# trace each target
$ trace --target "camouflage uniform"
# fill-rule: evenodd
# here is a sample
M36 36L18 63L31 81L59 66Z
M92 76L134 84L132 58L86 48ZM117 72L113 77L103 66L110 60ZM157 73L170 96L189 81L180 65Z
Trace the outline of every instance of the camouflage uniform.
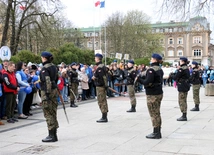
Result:
M159 127L161 127L162 121L161 122L160 109L161 103L163 96L163 94L159 94L161 95L147 95L147 105L151 119L152 120L152 124L154 128Z
M142 83L144 86L146 90L147 100L147 105L148 109L152 122L153 127L154 129L153 133L150 134L146 136L146 138L157 139L161 138L161 131L160 133L162 121L161 120L160 109L161 103L163 96L162 84L163 78L163 71L159 65L159 63L155 62L156 63L152 63L150 68L146 71L146 76L144 77L140 76L138 79L138 82Z
M127 80L127 87L128 91L131 104L131 109L126 112L136 112L136 104L135 89L134 83L137 73L134 69L135 68L131 67L124 71L125 75L125 77Z
M197 85L193 85L193 95L194 103L196 104L200 104L200 100L199 93L201 85L199 84Z
M108 108L106 96L106 88L102 87L96 87L97 97L99 107L102 113L107 113L108 112Z
M72 68L69 72L68 75L70 76L68 77L69 83L70 99L70 107L77 107L77 105L75 105L74 101L78 98L76 98L78 95L78 87L79 83L78 78L78 73L75 71L77 70Z
M194 104L195 102L195 107L190 110L193 111L199 111L200 97L199 98L200 93L199 95L201 83L200 77L200 73L198 69L197 68L193 68L193 72L190 78L191 83L192 83L193 96Z
M177 121L185 121L187 120L186 116L187 110L187 98L188 92L190 88L190 81L189 83L190 74L189 70L186 64L183 64L178 70L175 76L174 75L174 80L177 81L177 86L179 94L178 95L178 100L180 108L180 109L183 114L180 118L177 119Z
M105 65L100 62L98 63L97 64L97 68L94 74L95 79L94 83L95 82L96 89L97 95L98 104L100 109L102 113L102 118L96 122L108 122L107 117L108 108L106 96L106 91L108 87L107 78L107 71Z
M53 142L58 140L56 134L58 126L59 127L57 119L57 105L58 107L57 98L57 86L58 74L56 66L53 64L48 62L44 62L46 63L43 63L43 67L41 71L40 70L41 91L42 107L44 115L44 116L46 119L47 124L49 132L49 136L44 139L43 138L43 142Z
M182 113L187 113L187 98L188 92L179 92L178 97L179 104L180 110Z

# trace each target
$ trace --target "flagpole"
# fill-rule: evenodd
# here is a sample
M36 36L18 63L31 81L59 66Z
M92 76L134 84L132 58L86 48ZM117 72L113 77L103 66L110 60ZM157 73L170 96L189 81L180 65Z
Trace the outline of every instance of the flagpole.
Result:
M94 7L94 11L93 20L93 29L94 33L93 38L93 49L95 54L95 15L96 7ZM93 0L94 4L95 4L94 0Z
M103 25L105 26L104 29L104 33L105 39L104 37L105 41L105 66L106 64L106 60L107 54L106 53L107 49L106 51L107 46L106 33L106 23ZM105 18L106 16L106 6L103 8L105 9L104 14L105 12Z
M101 49L101 9L99 9L99 19L100 25L99 23L100 27L100 51Z

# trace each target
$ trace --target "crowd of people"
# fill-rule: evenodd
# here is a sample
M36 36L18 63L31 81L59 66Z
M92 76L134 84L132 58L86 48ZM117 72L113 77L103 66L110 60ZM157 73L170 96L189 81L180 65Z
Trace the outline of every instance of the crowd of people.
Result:
M1 86L0 99L0 119L3 120L7 120L8 123L13 123L18 122L18 119L26 119L30 116L32 116L31 110L36 107L40 107L41 100L40 83L39 75L42 65L20 62L16 64L12 63L5 59L0 67L0 82ZM57 85L63 98L63 102L70 102L70 107L78 107L74 102L83 101L96 98L96 88L94 82L92 78L97 67L96 65L83 64L74 62L70 64L66 64L62 62L58 67L58 80ZM118 97L122 94L127 94L127 79L125 76L127 72L128 65L122 61L118 63L116 59L112 63L106 66L107 72L107 76L108 86L114 89L117 93L113 92L108 89L107 94L108 97ZM173 78L180 66L176 65L174 66L162 66L164 74L163 81L163 86L175 86L175 81ZM204 88L207 83L214 83L214 72L213 68L209 67L203 66L198 65L200 76L200 83ZM137 74L145 75L147 70L149 66L135 64L133 67ZM135 92L139 92L144 91L143 84L137 81L134 86ZM191 76L193 72L192 65L189 65L188 68ZM13 113L17 111L19 117L15 117ZM60 99L58 96L58 104L62 104ZM0 125L5 124L1 121L0 121ZM170 72L166 71L166 69L170 69Z

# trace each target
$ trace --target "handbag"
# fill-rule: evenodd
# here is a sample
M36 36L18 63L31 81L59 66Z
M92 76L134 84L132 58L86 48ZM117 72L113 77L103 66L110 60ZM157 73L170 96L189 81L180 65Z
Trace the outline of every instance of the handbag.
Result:
M41 103L41 96L40 98L39 93L38 90L35 94L34 92L33 99L32 103L34 104L34 103L38 104Z

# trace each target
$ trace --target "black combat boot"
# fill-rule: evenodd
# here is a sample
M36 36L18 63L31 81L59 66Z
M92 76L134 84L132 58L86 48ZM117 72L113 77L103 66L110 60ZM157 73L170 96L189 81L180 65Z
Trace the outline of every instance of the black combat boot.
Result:
M199 106L199 104L195 104L195 107L190 110L191 111L200 111Z
M127 110L127 112L136 112L135 105L134 107L132 104L131 109Z
M55 136L54 135L55 129L51 129L53 130L49 130L49 135L44 139L42 139L42 142L56 142L57 141Z
M157 127L153 129L153 133L150 134L146 136L146 138L151 139L158 139L162 138L161 131L160 133L161 127Z
M73 102L75 101L70 101L70 107L74 108L79 107Z
M186 113L182 113L184 114L179 118L178 117L177 121L187 121Z
M54 131L54 136L56 141L58 141L57 132L57 128L55 128Z
M107 113L103 113L102 116L102 118L96 121L99 123L103 123L108 122L107 115Z

